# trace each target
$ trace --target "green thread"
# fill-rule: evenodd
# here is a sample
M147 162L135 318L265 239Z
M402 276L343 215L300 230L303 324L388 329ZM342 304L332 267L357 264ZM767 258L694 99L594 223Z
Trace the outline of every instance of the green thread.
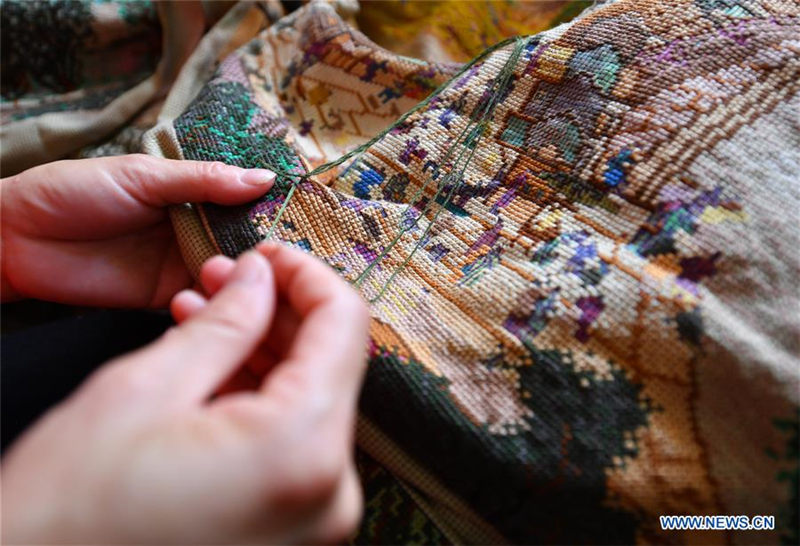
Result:
M271 240L279 221L284 213L299 183L299 179L298 181L292 184L287 193L285 198L278 211L275 218L268 231L265 238L269 240L270 238Z
M477 144L481 139L501 95L511 81L515 68L524 48L530 40L515 36L502 41L487 49L462 67L460 71L447 81L442 84L427 97L404 114L393 124L365 143L336 159L305 173L290 172L282 169L271 169L278 175L293 181L264 239L272 239L277 228L299 184L313 176L326 172L356 156L361 154L410 117L424 108L455 80L467 72L470 68L493 52L512 43L516 44L492 85L491 99L482 105L479 116L473 115L441 160L442 165L446 164L460 143L461 149L452 167L442 178L433 197L408 226L402 228L375 260L366 267L353 283L360 286L403 236L413 229L438 199L442 192L452 180L456 181L410 253L393 271L376 296L370 302L380 299L396 276L406 267L424 240L441 212L448 206L456 192L464 183L463 177L477 149ZM427 188L433 177L428 177L415 193L402 215L406 213ZM460 165L461 159L469 149L469 153L464 164Z
M356 155L363 152L381 139L392 130L406 121L409 117L425 107L437 96L450 85L452 81L457 79L465 73L478 62L482 60L491 53L507 45L521 40L525 41L523 37L516 36L504 40L487 49L468 63L457 73L449 80L445 82L438 87L426 98L404 114L394 123L389 127L368 141L364 144L333 161L322 165L303 175L305 178L326 172L334 167L339 165Z
M420 212L409 226L402 228L377 257L357 278L354 284L360 286L376 265L385 257L404 235L414 228L436 200L450 179L451 171L445 174L439 184L436 192L431 200ZM408 205L401 214L402 218L412 207L412 203L416 202L427 187L433 177L428 177L411 198ZM443 165L446 164L456 147L458 147L454 144L447 152L441 161ZM464 128L454 141L457 144L465 133L469 130L472 125L468 122ZM460 154L456 159L457 163L464 153L463 149Z
M410 109L389 127L365 143L347 153L335 160L324 164L317 167L311 171L301 174L295 173L275 172L278 174L289 176L299 176L306 178L326 172L334 167L339 165L356 155L363 152L381 139L392 130L403 123L411 116L428 105L431 101L450 85L455 80L464 74L477 63L482 60L491 53L509 44L525 40L519 36L515 36L506 39L485 50L480 54L462 67L451 79L443 83L422 101Z
M497 87L491 94L491 99L483 109L479 121L475 124L471 125L473 129L467 139L463 144L462 152L456 160L458 162L466 149L470 150L468 157L456 176L452 176L455 167L443 177L440 189L428 205L433 203L440 192L452 178L459 182L453 185L445 199L428 224L409 255L396 267L375 297L369 300L370 304L378 301L384 294L398 274L403 271L422 244L441 213L445 209L464 182L464 174L477 150L477 145L482 137L489 118L492 116L500 96L510 82L517 62L526 43L524 40L518 40L514 49L495 80ZM411 226L412 228L426 212L427 212L427 205ZM409 231L406 230L399 235L397 239ZM364 279L358 278L356 284L357 285ZM376 265L377 259L370 266Z
M447 206L459 185L454 184L447 196L444 202L436 212L424 230L422 234L409 254L393 271L376 296L370 299L368 303L373 303L379 300L384 294L397 275L405 268L420 247L435 223L439 215ZM472 148L466 162L459 172L459 176L463 177L465 171L474 155L476 148ZM424 213L420 213L420 217L424 215ZM434 198L431 202L435 202ZM443 183L442 187L446 186Z

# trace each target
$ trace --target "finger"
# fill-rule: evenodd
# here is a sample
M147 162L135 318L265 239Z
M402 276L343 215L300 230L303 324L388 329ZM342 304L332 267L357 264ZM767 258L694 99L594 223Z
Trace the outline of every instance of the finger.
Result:
M4 181L4 201L20 213L13 215L18 229L26 232L60 239L69 238L87 239L119 235L164 219L164 207L171 204L207 201L222 204L244 203L262 195L273 186L275 174L262 168L249 170L220 163L163 159L139 154L122 156L79 160L65 160L39 166ZM40 220L43 216L49 218L45 226Z
M280 360L284 359L287 355L290 349L294 344L294 340L302 322L297 312L293 309L289 303L279 297L275 314L275 319L265 341L265 345L274 356Z
M207 296L213 296L221 288L231 273L234 267L234 260L222 255L217 255L207 260L202 266L200 272L200 281Z
M129 234L104 240L81 241L63 240L49 240L37 238L11 240L3 246L3 264L8 272L13 268L25 274L16 274L12 277L14 288L23 295L56 302L105 307L166 307L174 294L191 285L192 278L184 263L171 226L165 222Z
M265 340L247 361L247 366L241 368L231 376L216 394L221 395L240 390L257 390L262 383L265 376L275 365L283 359L292 343L300 322L294 310L284 301L279 298L277 302L271 327ZM206 294L212 296L225 284L234 267L234 261L224 255L218 255L211 258L204 263L200 272L201 283Z
M176 323L180 324L198 312L206 306L208 302L206 298L196 291L187 289L180 292L173 297L170 304L170 311Z
M266 169L244 169L219 162L207 162L163 159L144 155L105 157L109 162L108 171L122 190L150 206L157 207L188 202L212 202L222 204L236 204L259 196L272 187L275 179L275 173Z
M275 317L266 339L259 350L249 360L248 364L249 370L256 374L261 381L268 371L272 369L275 363L285 358L292 344L300 324L299 316L287 302L279 298L276 308ZM200 272L200 279L206 294L211 296L217 292L227 279L234 266L234 261L222 254L211 258L204 263ZM231 380L230 384L240 387L245 384L252 385L251 376L245 382L234 376ZM234 389L226 387L223 391L228 392Z
M300 323L297 314L285 300L278 298L275 313L275 318L264 345L276 358L283 358L291 345ZM201 283L207 296L213 296L225 282L233 269L234 261L225 256L219 255L211 258L204 263L200 272Z
M366 307L356 292L329 267L315 258L298 250L272 244L261 244L257 249L267 256L273 268L277 290L297 314L301 322L285 360L278 365L266 379L262 389L266 394L301 402L306 409L326 413L337 408L348 415L354 410L365 367L368 315Z
M295 333L300 324L295 315L285 304L279 303L267 337L247 360L246 365L238 369L233 376L228 378L215 395L227 394L241 390L258 391L264 382L266 375L272 371L276 365L283 361L288 349L292 345Z
M148 366L150 373L158 376L172 403L181 406L203 401L250 356L265 336L273 316L275 301L275 288L271 268L265 259L256 252L247 252L238 259L234 270L225 286L197 313L136 356L140 366Z
M291 309L284 303L279 302L267 337L246 361L246 365L239 368L214 394L217 396L243 390L258 391L263 383L266 375L279 363L284 359L287 349L292 344L299 322Z

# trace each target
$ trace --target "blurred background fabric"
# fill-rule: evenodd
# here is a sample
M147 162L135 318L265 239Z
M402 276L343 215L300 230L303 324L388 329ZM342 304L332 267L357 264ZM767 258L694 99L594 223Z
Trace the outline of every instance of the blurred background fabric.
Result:
M437 62L466 62L494 44L510 36L535 34L572 19L594 3L590 1L555 0L551 1L510 0L505 1L479 0L475 1L428 1L382 0L363 2L355 18L359 29L378 44L396 53Z

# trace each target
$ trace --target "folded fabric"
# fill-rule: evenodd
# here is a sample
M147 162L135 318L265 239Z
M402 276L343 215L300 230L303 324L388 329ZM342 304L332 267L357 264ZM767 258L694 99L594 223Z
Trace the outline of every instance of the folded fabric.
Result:
M2 77L2 99L0 103L0 160L3 176L9 176L36 165L68 157L93 157L142 152L142 133L153 127L162 112L167 91L177 91L173 83L209 26L213 26L230 7L230 2L153 2L142 0L118 1L27 0L2 3L2 45L0 49ZM259 17L271 23L284 13L277 0L260 3ZM208 76L203 74L194 74L193 80L200 86Z

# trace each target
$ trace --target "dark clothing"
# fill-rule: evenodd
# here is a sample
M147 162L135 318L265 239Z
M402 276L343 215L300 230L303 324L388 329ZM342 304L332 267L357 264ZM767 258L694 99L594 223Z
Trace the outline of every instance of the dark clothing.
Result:
M48 409L66 397L95 369L109 359L142 346L155 339L173 323L167 312L104 310L57 320L26 329L6 334L0 340L0 355L2 423L0 434L2 438L2 452L27 427Z

